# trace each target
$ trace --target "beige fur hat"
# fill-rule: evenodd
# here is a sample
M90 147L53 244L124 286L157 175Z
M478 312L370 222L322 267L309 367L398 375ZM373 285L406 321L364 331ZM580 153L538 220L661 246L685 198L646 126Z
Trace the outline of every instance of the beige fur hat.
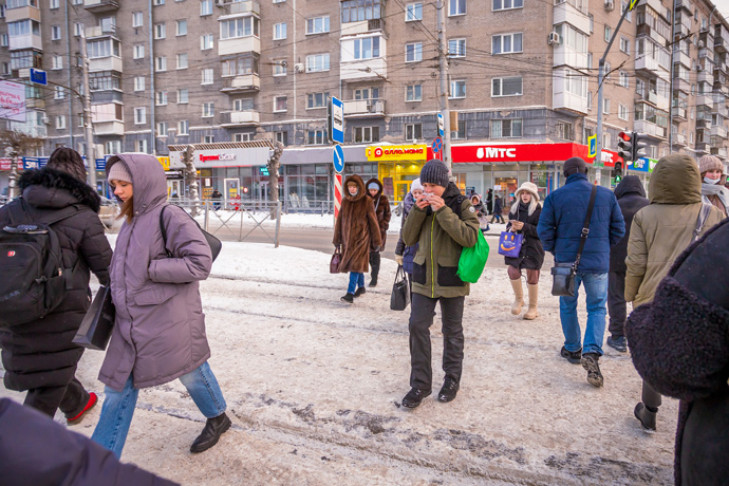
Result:
M518 199L521 192L527 192L532 194L533 198L539 203L540 199L538 191L538 187L534 183L530 182L524 182L517 190L515 193L515 197Z

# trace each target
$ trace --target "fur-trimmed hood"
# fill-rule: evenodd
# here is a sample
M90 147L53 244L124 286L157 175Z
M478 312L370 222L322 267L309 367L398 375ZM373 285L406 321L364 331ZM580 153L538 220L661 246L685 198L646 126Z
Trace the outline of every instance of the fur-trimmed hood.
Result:
M348 200L354 202L358 201L367 196L365 185L361 177L355 174L348 176L345 180L343 190L343 197ZM350 195L349 191L347 187L351 183L357 184L358 191L355 196Z
M515 201L512 205L510 209L510 214L516 214L520 204L521 200L520 196L522 192L528 192L532 197L529 204L528 215L531 216L533 214L540 202L540 199L537 186L533 183L529 182L524 182L517 190L515 193Z
M65 172L46 167L43 168L25 171L20 177L18 183L24 199L33 206L41 208L61 208L76 204L82 204L88 206L95 212L99 212L101 198L89 185Z
M382 194L383 190L383 185L379 179L375 178L371 178L366 182L364 186L366 190L367 195L371 198L376 201L379 199ZM371 184L374 183L378 185L378 191L375 196L371 196L368 188L370 184Z

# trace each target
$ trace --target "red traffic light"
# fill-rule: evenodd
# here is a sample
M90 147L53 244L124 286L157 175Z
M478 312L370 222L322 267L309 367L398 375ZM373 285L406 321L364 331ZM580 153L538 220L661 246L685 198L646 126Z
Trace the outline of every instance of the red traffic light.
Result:
M632 133L630 132L623 131L618 134L618 137L627 142L630 142L632 139Z

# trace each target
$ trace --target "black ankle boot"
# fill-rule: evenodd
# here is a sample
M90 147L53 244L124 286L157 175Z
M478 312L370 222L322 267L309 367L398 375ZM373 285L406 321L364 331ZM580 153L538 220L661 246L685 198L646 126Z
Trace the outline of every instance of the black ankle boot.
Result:
M200 453L214 446L219 440L221 435L230 428L231 422L225 413L223 413L217 417L208 419L204 428L200 435L194 441L190 448L190 452L195 453Z

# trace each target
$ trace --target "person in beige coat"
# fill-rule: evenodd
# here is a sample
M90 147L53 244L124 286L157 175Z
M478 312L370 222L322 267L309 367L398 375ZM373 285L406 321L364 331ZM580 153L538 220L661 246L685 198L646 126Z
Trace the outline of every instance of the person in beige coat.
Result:
M636 212L631 226L627 249L625 287L625 301L633 303L633 308L652 302L657 287L679 255L696 239L723 219L724 215L719 209L711 205L702 203L701 178L698 166L694 160L685 154L673 154L660 159L654 170L649 183L649 205ZM636 417L646 429L655 430L656 416L662 397L644 380L641 400L633 410Z

